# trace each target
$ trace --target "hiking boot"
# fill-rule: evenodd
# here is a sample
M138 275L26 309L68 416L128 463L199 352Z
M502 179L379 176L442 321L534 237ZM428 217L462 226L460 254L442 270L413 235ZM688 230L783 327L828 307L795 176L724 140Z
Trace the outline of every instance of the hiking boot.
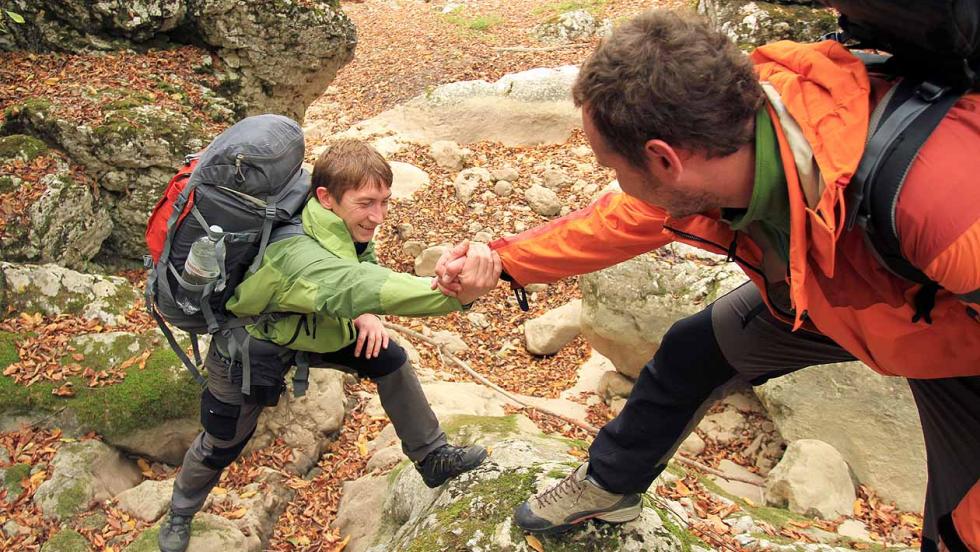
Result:
M640 515L642 504L641 496L637 494L620 495L606 491L592 479L587 476L588 463L584 463L558 484L520 504L516 510L514 518L517 525L526 531L540 533L559 533L569 530L575 525L590 519L597 519L612 523L621 523L633 520Z
M184 552L187 548L190 540L191 522L193 515L186 516L174 514L171 510L166 520L160 527L158 538L158 545L161 552Z
M431 452L420 462L416 463L416 470L420 473L425 484L430 488L436 488L449 479L471 470L480 465L487 456L487 451L482 446L474 445L463 447L458 447L446 444Z

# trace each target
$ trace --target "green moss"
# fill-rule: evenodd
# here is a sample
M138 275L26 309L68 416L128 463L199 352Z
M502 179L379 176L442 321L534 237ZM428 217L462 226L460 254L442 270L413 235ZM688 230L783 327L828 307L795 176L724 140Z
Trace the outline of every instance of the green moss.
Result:
M7 490L10 501L21 494L24 490L20 483L30 476L31 464L19 463L13 465L5 470L3 483Z
M654 506L647 495L644 496L645 507L649 507L653 508L661 519L666 530L678 539L683 552L690 552L694 547L698 547L708 549L712 549L699 538L687 531L675 522L670 513Z
M474 31L485 32L503 22L503 18L495 14L483 15L479 15L471 17L451 13L443 16L447 22L460 27Z
M182 115L160 108L153 108L149 106L135 106L107 112L101 125L93 129L93 134L101 141L107 143L143 140L165 140L170 146L172 152L179 156L187 147L187 143L195 138L204 139L204 130L197 121L186 119Z
M58 495L55 510L60 519L67 519L84 510L88 496L87 495L85 486L80 482L76 482L61 491Z
M91 550L88 542L83 535L72 529L65 528L59 531L48 540L41 548L41 552L85 552Z
M200 389L190 376L182 369L176 356L171 350L160 348L151 355L143 369L136 366L130 368L123 382L103 388L87 388L81 378L70 378L76 392L75 397L63 398L53 396L54 383L39 382L27 387L17 384L10 377L0 376L0 413L12 414L42 411L54 411L66 406L71 409L82 427L109 437L125 435L137 429L154 426L171 419L194 417L197 412ZM18 337L12 334L0 332L0 369L19 359L12 341ZM90 355L85 361L95 367L106 366L105 357ZM133 354L128 352L119 356L127 358ZM179 375L174 375L175 366ZM125 342L118 347L125 347Z
M157 543L160 527L159 523L142 532L130 545L125 548L125 552L158 552L159 548ZM200 534L213 528L204 521L200 519L194 519L191 524L191 534Z
M0 176L0 193L6 193L14 190L20 185L20 181L15 179L15 177L11 176Z
M596 16L600 10L605 4L605 0L566 0L546 4L533 9L532 13L536 15L545 14L549 14L556 16L567 12L579 10L585 10Z
M715 482L706 476L698 478L702 485L715 494L723 496L735 502L754 519L763 521L768 523L777 529L782 527L791 521L809 521L810 518L797 514L786 509L750 504L742 498L731 494L725 491Z
M502 416L490 416L456 415L443 425L444 432L453 437L464 438L472 432L484 435L490 434L501 435L510 435L518 432L516 415Z
M435 526L439 531L429 531L415 539L407 548L407 552L428 552L434 550L461 550L471 548L465 545L480 532L486 540L491 538L495 527L509 517L517 506L534 492L534 484L538 470L531 469L523 472L513 471L500 474L496 479L479 481L470 486L459 499L445 507L434 512L437 520ZM518 542L524 539L516 529Z
M18 158L27 161L31 161L49 149L43 141L28 135L22 134L16 134L0 138L0 160Z
M5 118L8 122L12 120L31 113L35 113L42 114L48 112L52 107L51 101L45 98L37 97L26 99L19 103L10 106L4 111Z
M173 368L180 365L176 355L170 349L159 349L150 356L143 370L133 366L122 383L102 388L80 390L72 405L82 425L108 437L125 435L135 430L156 425L170 419L193 417L197 413L200 388L183 369L175 379Z

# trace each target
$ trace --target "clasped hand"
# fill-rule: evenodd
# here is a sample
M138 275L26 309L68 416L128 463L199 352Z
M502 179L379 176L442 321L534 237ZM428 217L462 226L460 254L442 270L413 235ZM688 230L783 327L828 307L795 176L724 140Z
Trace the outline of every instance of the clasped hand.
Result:
M495 287L499 279L502 269L501 261L498 255L485 244L464 241L442 255L435 268L436 275L432 283L432 289L438 289L446 295L456 297L464 306L471 303Z

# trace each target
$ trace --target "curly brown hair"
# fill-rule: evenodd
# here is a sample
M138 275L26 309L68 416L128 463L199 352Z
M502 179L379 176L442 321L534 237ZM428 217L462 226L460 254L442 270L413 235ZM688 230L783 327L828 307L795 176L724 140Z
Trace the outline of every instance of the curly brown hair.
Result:
M321 154L315 163L312 175L312 183L309 195L314 197L318 188L326 188L335 200L340 201L347 191L369 184L390 188L393 181L393 175L390 166L381 154L368 144L357 140L342 140L333 144Z
M643 149L649 139L660 139L675 147L696 149L712 157L730 155L754 136L753 117L762 104L763 94L750 60L722 33L712 30L703 19L664 10L650 10L619 26L583 64L573 89L574 104L586 109L595 126L610 147L638 167L645 167Z

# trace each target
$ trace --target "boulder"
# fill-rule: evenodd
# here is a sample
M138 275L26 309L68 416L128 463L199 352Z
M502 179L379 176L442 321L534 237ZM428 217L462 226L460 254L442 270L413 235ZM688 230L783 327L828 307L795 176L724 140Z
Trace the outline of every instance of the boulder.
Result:
M419 276L427 277L435 275L435 270L436 264L443 254L449 250L449 246L443 245L438 245L426 248L415 258L414 265L415 274ZM406 242L405 246L407 250L409 242Z
M393 182L391 188L391 198L396 199L403 200L412 198L415 192L429 185L430 181L429 175L421 169L408 163L393 161L389 162L393 175Z
M371 543L371 539L383 524L383 519L377 515L384 505L389 484L387 476L366 476L354 481L348 481L343 484L341 501L338 507L338 513L332 525L336 529L343 535L351 538L350 544L344 549L348 552L363 552Z
M770 381L754 389L783 437L788 440L815 439L828 443L841 454L859 481L874 489L885 500L894 501L899 508L909 511L919 511L923 505L927 474L925 450L918 414L910 391L904 379L881 376L860 363L854 362L811 367Z
M490 171L494 181L505 181L509 183L516 181L519 177L519 173L517 169L511 165L506 165Z
M19 264L0 262L0 305L5 309L11 307L18 311L29 313L38 312L49 315L74 314L85 318L98 319L109 326L125 323L125 314L138 303L139 294L128 281L120 277L80 273L54 264L41 265Z
M605 371L601 377L596 391L600 397L606 400L610 400L617 397L628 398L632 390L635 381L615 370Z
M192 523L191 536L187 552L212 552L222 550L233 550L243 552L257 552L263 549L257 538L249 539L238 527L234 521L212 514L203 512L196 514ZM144 531L130 545L125 548L123 552L141 552L157 550L157 543L160 527L160 522Z
M510 181L502 180L498 180L494 186L493 191L494 194L499 197L507 197L511 195L513 191L513 186Z
M706 437L715 441L721 444L727 444L739 437L740 429L745 422L745 417L736 410L732 409L726 409L720 412L707 415L702 419L698 427Z
M556 193L552 190L539 185L532 185L525 193L525 198L528 204L534 212L544 216L554 216L559 214L562 206Z
M634 379L656 351L663 335L674 322L699 311L716 299L747 280L743 272L732 264L684 258L673 254L668 246L654 252L644 254L615 266L580 277L579 284L582 291L582 331L592 347L611 360L622 374Z
M489 171L481 167L476 167L462 170L454 180L453 185L458 199L464 203L468 203L474 194L479 188L489 184L492 180Z
M697 4L698 13L707 16L713 26L725 33L737 44L744 49L749 49L780 40L792 40L802 42L814 42L822 36L838 29L836 11L820 6L814 6L809 2L772 2L752 0L699 0Z
M341 133L337 137L369 139L374 136L397 134L404 141L428 144L441 140L448 140L463 144L494 140L508 146L565 143L573 130L581 126L580 113L571 100L570 91L578 71L574 65L556 68L540 68L506 75L494 83L478 80L446 84L360 123Z
M92 549L87 539L79 532L73 529L67 528L62 528L55 533L45 542L41 548L41 552L86 552Z
M90 503L106 500L138 484L142 477L135 464L123 458L118 451L98 441L89 440L65 444L60 447L50 465L51 477L37 488L33 500L47 517L65 520L87 509Z
M354 519L355 511L361 514L359 527L367 528L366 534L352 533L351 549L377 552L391 550L528 550L524 533L512 521L514 508L531 494L554 484L579 462L567 452L569 447L564 440L544 436L524 417L486 418L467 416L462 424L457 420L451 420L446 424L452 439L493 445L493 454L479 467L437 489L426 489L416 471L406 466L387 478L387 482L367 481L372 494L364 499L347 501L338 514L338 519ZM559 537L538 536L545 550L558 546L578 550L652 550L671 551L683 549L679 539L669 531L654 509L645 509L638 520L620 525L591 524L588 528ZM364 507L368 499L373 507ZM380 500L382 507L374 507Z
M596 21L595 17L588 11L584 9L562 12L553 20L536 26L531 33L534 38L544 43L562 43L586 41L598 34L606 34L611 28L611 22L607 20L601 23Z
M540 317L527 321L524 325L526 347L529 352L536 355L549 355L554 354L580 334L579 317L581 309L581 300L573 300L565 305L548 311Z
M805 439L791 442L783 458L766 478L765 498L768 503L780 506L788 506L790 510L801 514L831 519L851 513L856 496L847 464L839 452L827 443L812 439Z
M294 397L290 389L285 392L276 408L266 408L260 416L257 428L246 449L246 453L272 444L278 437L293 450L292 459L285 468L294 474L304 474L316 464L330 436L342 427L346 404L343 386L344 372L328 368L311 368L309 389L303 397Z
M122 492L116 496L116 504L118 508L143 521L152 523L168 511L172 495L174 480L157 481L153 480L147 480L132 488Z
M456 354L464 352L469 348L465 341L458 335L448 330L440 330L433 333L431 337L439 346L445 346L446 350L450 353Z
M463 149L455 142L448 140L437 140L432 143L430 147L430 154L436 162L438 166L451 171L459 171L464 168L466 155Z
M204 45L222 63L201 65L209 70L220 64L221 91L230 97L241 115L280 113L302 121L307 106L327 88L339 68L352 59L356 38L354 25L335 4L326 3L205 0L153 0L93 2L50 0L13 0L4 6L23 15L25 24L0 26L0 49L27 49L45 51L109 50L146 48L149 42L166 44L166 39Z
M571 180L567 174L559 168L549 167L543 171L541 176L543 186L553 190L558 191L568 186L571 182Z

